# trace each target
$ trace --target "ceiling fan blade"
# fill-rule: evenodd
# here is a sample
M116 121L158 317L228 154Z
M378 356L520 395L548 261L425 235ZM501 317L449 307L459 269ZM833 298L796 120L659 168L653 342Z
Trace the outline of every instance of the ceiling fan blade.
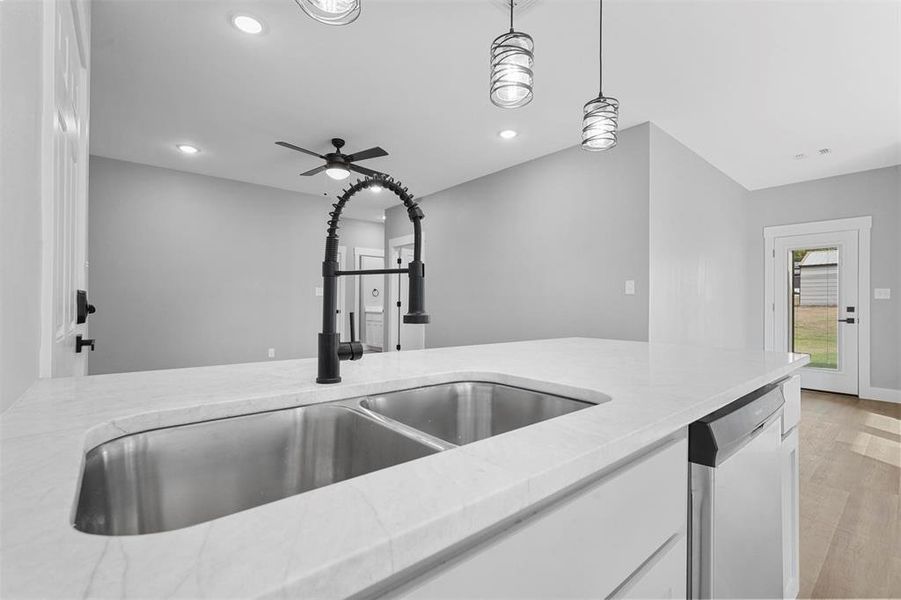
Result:
M320 158L325 159L325 157L317 153L283 141L276 142L276 144L286 148L301 152Z
M350 155L345 158L349 161L356 161L374 158L378 157L387 156L389 153L380 147L375 147L360 151Z
M300 174L300 176L310 176L315 175L326 170L327 169L327 165L323 165L321 166L316 168Z
M347 164L347 168L351 170L366 176L373 177L388 177L383 173L366 168L358 165L352 164Z

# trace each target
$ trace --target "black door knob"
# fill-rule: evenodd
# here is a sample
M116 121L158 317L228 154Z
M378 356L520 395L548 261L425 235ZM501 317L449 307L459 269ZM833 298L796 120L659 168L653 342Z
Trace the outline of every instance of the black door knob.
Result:
M84 347L89 347L91 351L95 351L95 339L87 339L82 337L84 336L80 335L76 335L75 346L75 353L81 353Z
M843 323L853 324L856 322L855 318L851 317L853 318L839 319L837 320L840 322L845 322Z

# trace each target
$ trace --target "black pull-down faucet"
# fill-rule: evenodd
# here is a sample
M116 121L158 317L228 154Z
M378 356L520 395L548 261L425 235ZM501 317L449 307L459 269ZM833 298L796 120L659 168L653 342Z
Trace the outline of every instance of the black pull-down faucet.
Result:
M422 210L402 184L388 176L374 176L358 181L342 192L330 213L329 225L322 271L324 284L323 303L323 325L318 341L318 368L317 383L340 383L340 360L359 360L363 354L363 347L361 343L352 339L345 342L340 341L336 328L337 296L337 277L351 275L369 275L407 273L409 278L408 293L408 313L402 318L405 324L425 324L429 322L429 317L424 308L424 265L421 259L421 221L424 217ZM374 186L379 186L396 194L404 204L414 229L414 256L407 268L342 271L338 269L338 224L344 207L348 200L358 192Z

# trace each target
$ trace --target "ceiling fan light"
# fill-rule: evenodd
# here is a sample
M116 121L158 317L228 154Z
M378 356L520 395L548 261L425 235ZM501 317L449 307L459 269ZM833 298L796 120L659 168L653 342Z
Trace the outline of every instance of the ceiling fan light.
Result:
M617 142L618 111L619 103L616 98L600 96L585 104L583 108L582 135L582 148L591 151L599 151L609 149L615 146Z
M528 34L512 31L499 36L491 44L491 55L490 99L494 105L503 108L517 108L527 105L533 99L533 81L534 41Z
M326 174L331 178L335 180L344 180L350 176L350 170L342 165L329 165L326 169Z
M330 25L345 25L351 23L357 19L361 11L361 0L295 0L302 10L309 16L319 22Z

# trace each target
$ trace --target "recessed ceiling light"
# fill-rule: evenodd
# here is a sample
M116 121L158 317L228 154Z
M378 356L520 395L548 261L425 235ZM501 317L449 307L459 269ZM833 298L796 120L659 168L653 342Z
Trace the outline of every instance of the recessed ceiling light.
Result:
M248 15L235 15L232 19L232 24L242 32L255 35L261 33L263 30L263 26L261 22L255 18Z
M386 220L386 215L384 214L383 213L382 218L383 221Z
M519 134L515 130L507 129L508 130L503 130L498 133L499 137L503 139L510 139L514 138Z
M793 156L794 159L799 160L806 158L807 155L804 153L798 153Z
M179 144L175 147L183 153L191 155L196 154L200 152L199 148L192 145L186 144Z

